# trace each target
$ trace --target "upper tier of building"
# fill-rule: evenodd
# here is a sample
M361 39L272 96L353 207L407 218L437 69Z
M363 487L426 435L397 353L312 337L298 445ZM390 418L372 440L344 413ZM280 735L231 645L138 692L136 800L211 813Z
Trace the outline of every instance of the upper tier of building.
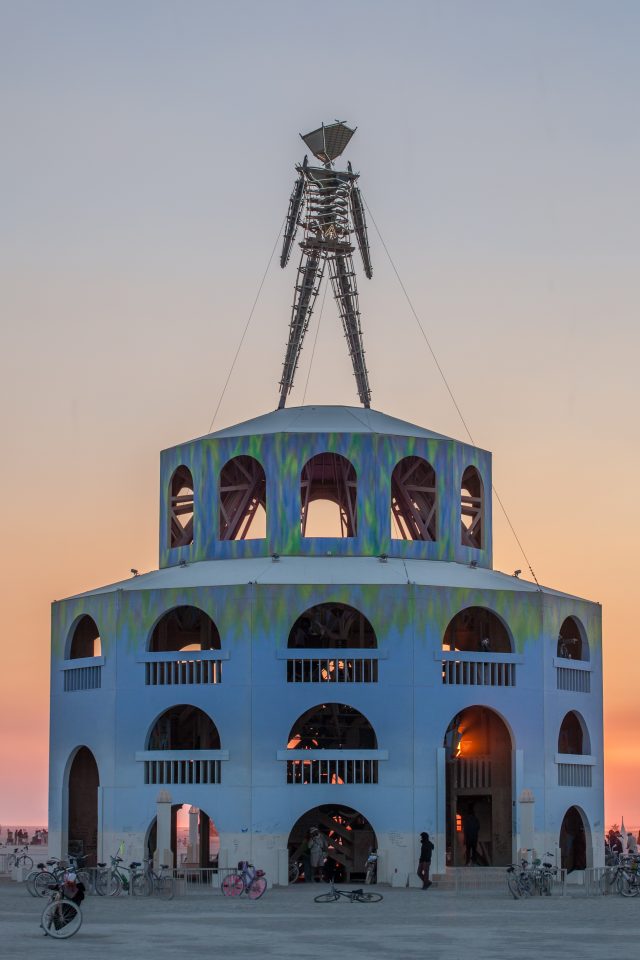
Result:
M168 449L161 453L160 540L160 567L165 567L188 561L285 555L318 556L377 556L454 561L492 567L491 455L487 451L370 409L340 406L310 406L282 409Z

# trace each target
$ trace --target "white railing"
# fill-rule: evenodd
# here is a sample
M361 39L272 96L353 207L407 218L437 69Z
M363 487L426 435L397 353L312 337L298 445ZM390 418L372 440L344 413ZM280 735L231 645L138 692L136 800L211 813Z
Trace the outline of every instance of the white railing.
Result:
M373 784L378 782L378 761L362 759L345 759L341 760L295 760L287 762L287 784L313 784L332 785L355 784Z
M222 762L228 759L228 751L216 750L161 750L157 751L143 751L136 753L136 761L144 763L144 784L217 784L221 782Z
M475 757L459 757L451 761L453 776L453 789L476 789L480 788L487 789L492 787L492 764L490 756L479 756Z
M102 664L97 664L82 666L69 666L65 664L63 667L63 672L64 691L68 692L97 689L101 689L101 676Z
M442 683L446 685L459 685L511 687L516 686L516 666L521 663L523 658L519 655L511 654L472 653L459 651L444 651L435 655L437 660L441 660L442 672Z
M185 685L210 685L222 683L222 661L228 659L228 652L216 651L153 653L143 654L137 660L145 665L145 685L162 686Z
M592 767L586 765L563 762L557 764L558 772L558 785L572 787L592 787Z
M294 649L278 650L277 657L286 660L286 679L288 683L378 683L378 661L386 656L378 649L364 650L360 648L338 649Z
M557 684L557 689L572 692L590 693L591 687L590 683L591 671L591 666L588 662L576 661L555 657L553 662L556 668Z

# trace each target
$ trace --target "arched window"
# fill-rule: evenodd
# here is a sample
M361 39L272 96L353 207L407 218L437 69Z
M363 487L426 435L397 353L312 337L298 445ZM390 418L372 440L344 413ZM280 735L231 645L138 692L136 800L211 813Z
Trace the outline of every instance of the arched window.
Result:
M574 617L569 616L563 622L558 636L557 647L557 656L561 658L577 660L588 660L588 646L580 626Z
M196 706L181 704L166 710L156 721L149 735L147 749L152 751L159 750L219 750L221 745L218 731L211 718Z
M341 750L377 749L377 738L372 726L365 716L354 708L344 704L330 703L316 706L305 712L291 728L287 745L288 749Z
M303 537L335 537L348 538L357 536L357 479L354 467L344 456L336 453L322 453L313 457L304 465L301 475L301 532Z
M480 607L469 607L456 614L448 625L443 638L443 649L454 651L493 653L512 653L512 643L508 630L498 616L490 610Z
M242 455L229 460L222 469L220 475L219 497L220 507L219 520L220 540L230 540L260 539L266 537L266 477L262 465L253 457Z
M186 466L182 465L175 470L171 478L169 488L169 510L170 544L171 548L186 546L193 543L194 504L194 486L191 472Z
M296 620L289 634L288 648L377 648L377 640L373 628L367 618L353 607L339 603L322 603L308 609Z
M80 619L75 627L71 641L68 658L73 659L96 657L101 656L101 640L98 628L94 620L90 616L86 615Z
M220 636L216 625L208 615L198 608L184 605L174 608L163 615L153 629L149 646L149 652L162 653L176 651L192 651L217 650L221 648Z
M415 456L409 456L400 461L393 470L391 481L391 520L392 538L416 541L436 541L436 476L433 467L425 459Z
M564 754L581 755L590 753L588 737L584 723L578 714L574 711L570 711L565 715L560 728L558 739L558 754Z
M98 846L98 806L99 774L95 757L89 748L82 746L76 751L69 769L68 782L68 795L67 848L70 853L86 857L86 866L91 867L96 865Z
M480 549L484 547L483 532L483 484L481 476L475 467L469 466L464 471L461 483L461 545Z

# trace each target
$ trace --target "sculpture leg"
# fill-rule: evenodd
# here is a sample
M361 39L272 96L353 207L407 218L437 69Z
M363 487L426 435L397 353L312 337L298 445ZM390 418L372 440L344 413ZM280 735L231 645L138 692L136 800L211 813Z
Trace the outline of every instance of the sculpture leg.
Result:
M330 274L334 297L337 302L352 363L360 401L366 408L370 407L371 393L365 361L355 273L351 252L345 253L337 252L330 257Z
M317 249L307 249L303 247L298 272L290 325L289 337L280 386L280 398L278 408L284 408L287 397L292 388L304 337L307 331L324 271L325 262L323 253Z

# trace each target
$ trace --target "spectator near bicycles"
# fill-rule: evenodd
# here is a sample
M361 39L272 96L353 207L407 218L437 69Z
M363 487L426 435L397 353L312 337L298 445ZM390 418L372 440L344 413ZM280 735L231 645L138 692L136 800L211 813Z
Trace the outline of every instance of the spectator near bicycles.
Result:
M430 840L428 833L424 832L420 834L421 846L417 874L422 881L422 889L428 889L432 884L429 877L432 855L434 849L434 845Z
M326 856L328 848L327 840L317 827L312 827L309 832L310 836L309 846L310 860L314 882L320 882L322 878L322 869Z
M70 868L64 872L62 884L64 898L73 901L78 907L84 898L85 888L83 883L77 881L77 877L75 871Z

